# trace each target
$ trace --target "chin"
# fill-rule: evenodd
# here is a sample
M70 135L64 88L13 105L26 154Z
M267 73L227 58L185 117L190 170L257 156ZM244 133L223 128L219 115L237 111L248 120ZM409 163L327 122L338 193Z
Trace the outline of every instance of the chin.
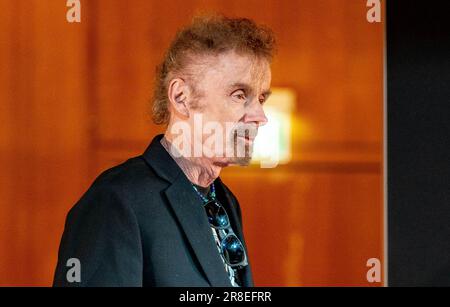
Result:
M252 159L253 149L253 145L252 141L249 145L245 139L239 137L235 137L233 141L235 141L233 143L234 147L232 151L234 153L234 157L230 157L230 164L235 165L242 166L246 166L250 165ZM240 151L239 151L238 148L244 149Z
M230 161L226 160L216 160L212 163L216 166L223 167L221 168L229 166L232 164Z
M250 165L252 158L251 156L247 156L243 157L235 157L229 158L215 159L213 163L215 165L221 167L225 167L234 165L239 166L246 166Z
M245 156L243 157L234 157L231 159L230 160L230 164L235 165L242 166L246 166L250 165L252 158L252 156Z
M238 160L236 164L240 166L249 166L251 162L252 157L245 157L241 158L238 158Z

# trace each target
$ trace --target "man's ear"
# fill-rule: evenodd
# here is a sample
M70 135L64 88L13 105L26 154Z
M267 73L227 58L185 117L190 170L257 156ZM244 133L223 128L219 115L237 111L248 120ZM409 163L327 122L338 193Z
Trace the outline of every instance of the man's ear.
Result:
M179 78L174 78L169 82L168 89L168 97L171 105L175 111L177 113L182 116L189 117L188 99L190 99L190 90L188 85L183 79Z

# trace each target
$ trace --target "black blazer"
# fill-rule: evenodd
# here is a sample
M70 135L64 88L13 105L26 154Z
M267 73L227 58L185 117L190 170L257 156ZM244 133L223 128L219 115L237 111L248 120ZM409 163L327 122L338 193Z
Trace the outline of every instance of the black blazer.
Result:
M198 196L193 189L190 182L176 163L160 143L162 135L157 135L143 155L131 159L102 173L67 215L65 227L60 245L57 265L54 280L54 286L231 286L213 238L207 218ZM223 204L229 214L232 227L245 246L239 202L219 178L215 181L217 197L229 200ZM65 275L72 266L66 264L69 258L77 258L80 262L81 282L68 283ZM244 286L253 286L250 264L239 272Z

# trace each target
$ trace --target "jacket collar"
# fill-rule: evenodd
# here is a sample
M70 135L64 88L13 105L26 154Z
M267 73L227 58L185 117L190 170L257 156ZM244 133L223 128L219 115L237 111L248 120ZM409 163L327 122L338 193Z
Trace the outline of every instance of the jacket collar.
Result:
M160 134L155 136L152 141L143 154L144 159L150 164L157 174L164 179L169 182L174 182L182 173L182 171L175 161L165 149L160 142L164 135Z

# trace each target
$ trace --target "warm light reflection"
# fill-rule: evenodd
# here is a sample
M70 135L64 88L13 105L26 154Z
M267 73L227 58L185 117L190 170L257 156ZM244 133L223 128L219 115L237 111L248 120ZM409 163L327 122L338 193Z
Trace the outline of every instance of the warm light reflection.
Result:
M296 96L293 90L286 88L274 88L270 97L264 106L264 110L268 119L268 123L260 128L254 146L253 163L260 163L266 161L276 161L280 164L288 163L292 157L291 146L292 138L292 119L295 106Z

